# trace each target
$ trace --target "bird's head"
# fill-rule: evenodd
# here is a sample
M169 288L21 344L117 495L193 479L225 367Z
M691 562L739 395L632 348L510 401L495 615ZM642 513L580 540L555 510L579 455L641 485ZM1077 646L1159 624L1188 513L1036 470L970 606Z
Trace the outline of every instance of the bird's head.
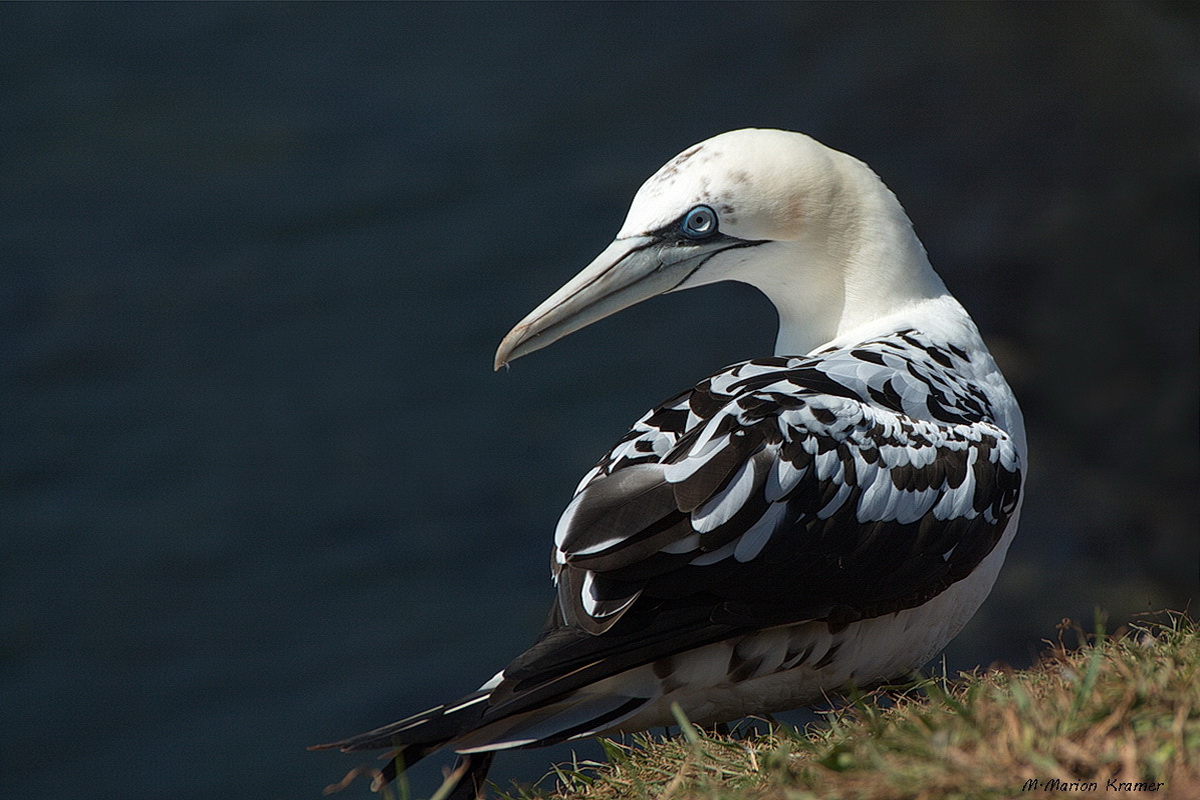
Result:
M781 315L781 344L787 324L813 331L795 339L814 345L827 340L844 321L847 295L872 294L857 284L889 285L895 267L872 255L872 250L896 250L896 238L932 274L902 208L876 175L862 162L825 146L805 135L781 130L747 129L722 134L686 149L662 167L638 191L616 239L583 270L517 324L501 343L496 355L496 369L613 313L660 294L724 280L737 280L759 287L775 304Z

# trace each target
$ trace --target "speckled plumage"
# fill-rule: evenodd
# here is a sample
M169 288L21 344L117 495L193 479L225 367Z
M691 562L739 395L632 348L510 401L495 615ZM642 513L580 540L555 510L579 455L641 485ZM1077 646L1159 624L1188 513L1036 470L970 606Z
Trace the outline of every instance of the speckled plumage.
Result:
M721 603L708 610L767 604L787 621L831 614L828 608L800 610L807 604L844 606L840 613L858 618L910 607L968 574L995 545L1015 508L1020 486L1018 456L1010 437L998 426L986 392L959 376L970 369L969 355L953 345L938 345L911 330L811 356L749 360L726 369L644 415L586 477L558 527L554 564L566 620L597 633L613 625L635 595L681 595L696 585L722 585ZM785 582L763 565L802 561L808 584L799 592ZM785 586L786 598L769 597L775 585Z

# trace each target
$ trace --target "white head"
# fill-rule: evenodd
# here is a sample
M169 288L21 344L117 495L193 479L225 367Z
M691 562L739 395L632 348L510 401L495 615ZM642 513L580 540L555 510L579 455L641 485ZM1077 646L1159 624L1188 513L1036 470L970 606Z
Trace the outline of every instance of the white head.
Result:
M756 286L772 300L781 316L777 353L803 354L844 332L923 299L944 295L946 290L929 265L923 249L898 201L869 167L802 134L776 130L747 129L722 134L683 151L652 176L636 194L617 239L585 269L508 333L497 354L497 366L548 344L603 317L658 294L724 280L736 280Z
M698 205L710 206L719 214L721 233L745 240L795 240L802 237L807 219L812 221L814 213L832 206L840 184L834 157L860 164L802 134L777 130L747 129L724 133L686 149L652 175L637 192L618 238L637 236L672 225L684 212Z

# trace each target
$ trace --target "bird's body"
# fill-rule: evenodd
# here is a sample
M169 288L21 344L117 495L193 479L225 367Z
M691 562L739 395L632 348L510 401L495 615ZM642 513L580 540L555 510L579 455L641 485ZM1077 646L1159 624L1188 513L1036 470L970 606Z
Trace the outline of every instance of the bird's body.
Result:
M477 792L494 751L671 724L673 703L695 722L715 722L798 707L849 684L866 685L908 674L929 660L966 624L990 590L1017 527L1025 458L1024 432L1018 405L969 317L934 273L900 205L867 166L799 134L749 129L719 136L678 155L643 186L617 239L598 259L513 329L496 355L498 366L652 295L724 279L751 282L771 298L781 316L775 356L734 364L650 411L586 475L557 527L552 566L559 595L542 638L484 686L466 698L333 745L348 750L390 747L408 764L444 746L461 753L461 797Z

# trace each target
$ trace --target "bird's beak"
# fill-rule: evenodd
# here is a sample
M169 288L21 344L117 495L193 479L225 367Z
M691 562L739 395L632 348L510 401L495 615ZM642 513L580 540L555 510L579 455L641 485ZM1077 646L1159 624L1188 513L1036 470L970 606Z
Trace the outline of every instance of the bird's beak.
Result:
M497 370L511 361L547 346L573 332L642 301L677 288L710 257L728 246L728 238L721 247L717 242L681 247L664 244L658 236L635 236L615 240L583 270L530 313L505 336L496 353L495 366Z

